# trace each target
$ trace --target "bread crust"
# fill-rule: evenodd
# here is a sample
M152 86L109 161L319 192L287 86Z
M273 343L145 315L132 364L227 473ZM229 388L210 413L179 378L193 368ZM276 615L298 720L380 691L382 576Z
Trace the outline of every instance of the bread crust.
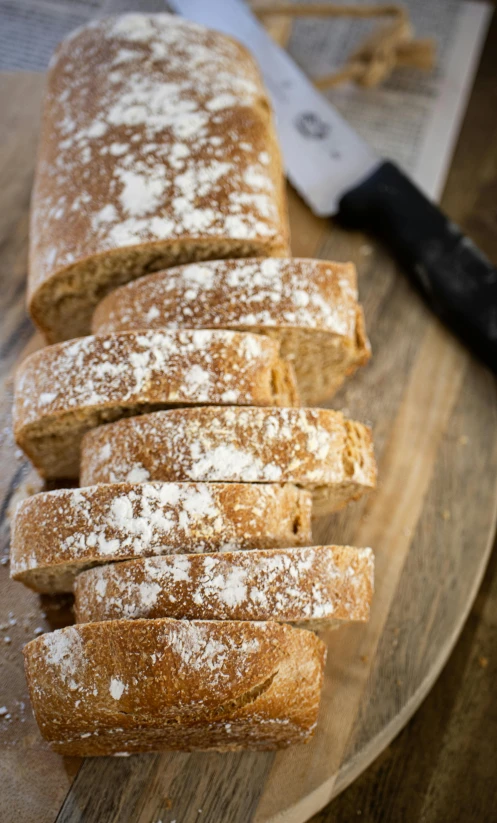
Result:
M79 451L83 433L100 424L155 408L198 404L293 405L299 402L293 370L279 355L277 343L261 336L219 330L171 331L144 331L91 336L50 346L32 354L21 364L16 375L14 407L14 434L17 442L44 477L77 477L79 472Z
M189 480L211 482L293 483L313 492L314 513L321 514L337 510L376 486L376 469L370 428L345 419L342 413L323 409L258 409L254 407L210 408L194 408L163 411L124 420L88 432L82 441L81 485L111 482L157 480Z
M31 315L50 343L88 333L93 306L114 287L146 273L190 260L288 253L288 227L281 160L269 104L257 67L247 50L231 38L171 15L135 13L95 20L77 30L62 42L52 59L48 75L31 215L28 297Z
M311 541L311 495L292 486L210 483L120 483L39 493L21 502L17 508L12 527L10 562L11 577L42 593L71 592L77 573L96 565L158 555L226 551L309 545Z
M273 749L308 740L316 725L325 657L325 646L313 633L272 622L177 621L164 619L80 624L38 637L24 647L26 674L33 708L41 732L56 753L83 756L170 750L204 750Z
M75 613L78 624L118 619L163 618L217 620L244 620L289 622L316 629L331 623L368 620L373 587L373 554L371 549L357 549L346 546L314 546L299 548L285 548L216 554L176 555L146 558L97 567L78 575L75 584Z
M371 351L364 329L363 313L358 303L356 270L353 264L309 259L270 258L246 260L222 260L181 266L147 276L118 289L98 305L91 325L95 334L142 328L225 328L267 334L280 342L282 356L288 359L295 369L304 405L313 405L332 395L357 368L368 362Z

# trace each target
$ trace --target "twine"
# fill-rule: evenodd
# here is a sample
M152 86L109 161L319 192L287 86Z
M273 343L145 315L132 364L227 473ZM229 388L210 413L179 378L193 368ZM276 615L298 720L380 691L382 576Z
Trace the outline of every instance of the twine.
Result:
M346 82L353 82L360 86L368 88L376 87L387 79L395 68L403 66L429 71L433 69L435 62L435 42L432 38L416 39L406 9L397 5L336 5L325 3L302 3L254 2L252 6L258 17L265 22L274 23L268 27L279 40L288 40L292 18L307 17L350 17L360 19L368 19L376 17L387 17L392 18L387 24L382 25L364 40L357 50L351 54L342 68L315 81L316 87L324 89L338 86Z

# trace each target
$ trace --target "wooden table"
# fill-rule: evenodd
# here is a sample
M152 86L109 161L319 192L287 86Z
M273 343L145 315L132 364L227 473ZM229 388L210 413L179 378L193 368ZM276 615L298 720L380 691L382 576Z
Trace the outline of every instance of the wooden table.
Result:
M357 819L363 823L415 822L436 823L455 821L491 821L497 819L497 702L495 698L495 684L497 680L497 548L496 544L481 588L463 632L447 664L431 692L413 718L395 740L355 782L313 819L311 823L340 823ZM443 207L458 222L497 264L497 16L493 17L490 29L443 198Z

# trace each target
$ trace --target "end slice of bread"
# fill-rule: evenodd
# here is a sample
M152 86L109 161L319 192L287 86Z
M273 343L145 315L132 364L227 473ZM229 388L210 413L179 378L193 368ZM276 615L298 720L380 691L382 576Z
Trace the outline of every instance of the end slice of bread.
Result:
M242 749L266 750L281 748L310 739L316 725L324 669L325 645L311 632L272 622L184 621L166 620L115 621L75 625L37 638L24 647L26 674L34 713L41 732L54 751L65 755L88 756L173 750L201 750L230 751Z

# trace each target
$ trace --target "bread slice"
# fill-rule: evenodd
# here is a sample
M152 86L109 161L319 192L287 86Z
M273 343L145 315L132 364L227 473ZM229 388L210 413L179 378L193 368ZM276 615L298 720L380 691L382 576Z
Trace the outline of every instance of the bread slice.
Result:
M370 356L370 346L365 334L363 313L358 303L356 272L353 264L306 259L264 259L215 261L178 267L151 275L120 288L97 306L93 320L93 332L104 333L140 328L224 328L253 331L273 337L281 343L281 354L294 365L300 392L304 405L313 405L332 395L357 368L367 362Z
M226 551L308 545L311 541L311 494L292 486L210 483L120 483L39 493L19 503L12 526L10 569L12 578L39 592L52 593L71 591L77 573L99 564L157 555Z
M54 751L67 755L87 756L169 750L200 750L277 749L308 740L316 726L325 657L325 645L311 632L272 622L180 621L166 619L104 622L73 626L40 636L24 647L26 675L35 716L41 732Z
M313 492L314 512L320 514L338 510L375 486L376 470L370 428L346 419L339 412L322 409L309 409L237 407L227 408L198 407L164 411L119 421L88 432L82 440L81 485L112 482L181 481L272 483L293 483Z
M16 441L45 478L73 478L78 476L81 438L86 431L103 423L158 408L193 404L298 405L298 395L291 367L279 357L277 343L261 336L219 330L171 331L144 331L82 338L58 344L35 352L22 363L16 375L14 411L14 432Z
M48 76L31 215L28 304L33 318L50 343L89 333L93 306L113 288L151 271L184 262L215 258L288 254L288 229L282 165L269 102L254 60L243 46L226 36L168 14L131 14L91 21L64 40L54 55Z
M75 610L77 622L84 623L118 619L161 618L224 620L244 620L289 622L317 630L327 625L368 619L373 587L373 554L371 549L357 549L346 546L317 546L301 548L284 548L212 554L178 555L144 558L94 568L79 575L75 583Z

